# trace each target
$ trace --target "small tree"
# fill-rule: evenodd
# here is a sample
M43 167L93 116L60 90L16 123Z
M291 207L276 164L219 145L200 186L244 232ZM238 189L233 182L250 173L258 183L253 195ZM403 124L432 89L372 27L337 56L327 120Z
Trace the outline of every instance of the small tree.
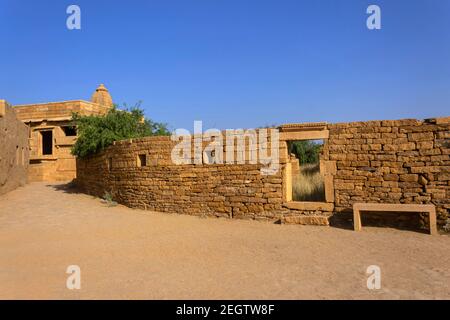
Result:
M289 148L289 152L295 154L299 160L301 164L318 163L322 145L312 140L302 140L300 141L294 141L290 143Z
M98 116L99 115L82 116L73 112L73 120L77 127L78 136L77 140L72 149L72 154L80 157L84 157L98 152L110 145L115 141L126 139L137 138L148 136L163 135L170 135L166 124L155 122L149 119L145 119L143 110L137 105L129 110L118 110L115 105L106 115Z

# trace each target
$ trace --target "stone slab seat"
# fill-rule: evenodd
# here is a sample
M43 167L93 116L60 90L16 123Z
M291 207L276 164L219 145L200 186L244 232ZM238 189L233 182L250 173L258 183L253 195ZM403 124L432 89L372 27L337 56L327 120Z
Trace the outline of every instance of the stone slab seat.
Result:
M431 235L437 235L436 209L434 205L414 204L398 204L376 203L356 203L353 205L354 227L355 231L361 231L361 211L389 212L410 212L429 213L429 226Z

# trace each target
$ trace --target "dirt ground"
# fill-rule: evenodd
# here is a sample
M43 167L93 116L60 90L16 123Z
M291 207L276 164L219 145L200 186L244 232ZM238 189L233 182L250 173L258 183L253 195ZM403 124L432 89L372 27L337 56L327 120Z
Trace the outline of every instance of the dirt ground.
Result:
M195 217L130 209L123 206L109 207L97 199L87 195L70 192L59 185L44 183L32 183L0 197L0 299L7 299L419 299L450 298L450 237L445 235L434 237L416 232L382 228L365 228L359 233L339 228L290 225L279 225L262 222ZM66 289L66 270L69 265L78 265L81 269L81 290ZM381 290L368 290L366 283L367 279L366 268L371 265L378 265L381 269Z

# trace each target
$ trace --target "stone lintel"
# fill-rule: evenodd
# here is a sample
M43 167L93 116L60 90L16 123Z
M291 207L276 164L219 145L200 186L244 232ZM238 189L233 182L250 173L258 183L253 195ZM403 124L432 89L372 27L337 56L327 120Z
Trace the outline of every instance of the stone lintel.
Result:
M278 127L281 132L290 132L295 131L293 132L304 131L310 131L325 130L327 126L327 122L314 122L310 123L296 123L284 124Z
M307 140L326 139L328 139L329 135L329 131L327 130L317 130L313 131L307 131L285 132L280 132L280 140L283 141Z

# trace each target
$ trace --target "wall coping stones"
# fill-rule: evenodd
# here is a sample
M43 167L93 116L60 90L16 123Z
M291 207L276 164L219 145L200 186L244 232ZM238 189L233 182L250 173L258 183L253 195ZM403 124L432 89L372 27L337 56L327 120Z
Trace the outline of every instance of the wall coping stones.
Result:
M278 127L281 132L292 131L303 131L318 130L322 130L326 129L327 123L328 122L313 122L309 123L294 123L284 124Z
M443 117L433 118L425 119L425 122L433 124L446 124L450 123L450 116L448 117Z

